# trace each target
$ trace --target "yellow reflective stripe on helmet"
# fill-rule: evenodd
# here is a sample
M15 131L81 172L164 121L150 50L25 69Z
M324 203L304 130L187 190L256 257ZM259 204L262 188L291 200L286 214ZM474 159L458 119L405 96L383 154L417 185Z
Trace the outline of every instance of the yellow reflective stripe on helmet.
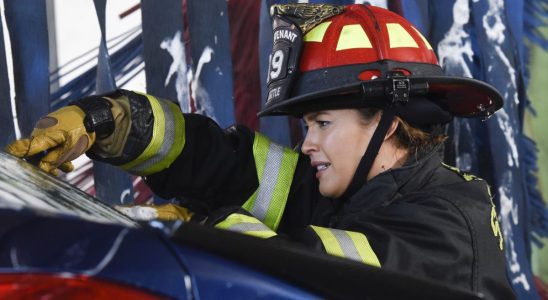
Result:
M316 233L322 242L327 253L332 255L346 258L362 262L373 266L380 267L380 263L369 243L366 236L363 233L314 226L310 226Z
M372 48L372 45L367 35L361 25L357 24L353 24L351 25L346 25L342 28L337 45L336 50L337 51L349 49L364 48Z
M236 232L261 238L269 238L277 234L265 225L255 218L246 215L234 213L230 215L223 221L215 225L216 228L233 231Z
M419 48L418 45L411 35L406 30L403 26L397 23L387 23L386 25L389 37L389 42L390 48L400 48L404 47Z
M304 36L303 40L306 42L322 42L326 31L331 23L333 23L331 21L327 21L319 24L312 29Z
M134 160L121 166L121 168L137 175L149 175L160 171L168 167L181 153L185 143L185 125L184 118L177 105L169 101L163 100L159 100L154 97L149 95L145 95L149 101L151 106L154 118L154 124L151 141L140 156Z
M433 50L433 49L428 41L422 34L419 30L412 26L412 27L415 31L421 38L422 40L426 45L429 50Z
M270 228L276 231L282 216L298 159L298 154L290 149L274 143L264 136L256 132L253 148L253 151L259 184L258 188L242 207L260 220Z

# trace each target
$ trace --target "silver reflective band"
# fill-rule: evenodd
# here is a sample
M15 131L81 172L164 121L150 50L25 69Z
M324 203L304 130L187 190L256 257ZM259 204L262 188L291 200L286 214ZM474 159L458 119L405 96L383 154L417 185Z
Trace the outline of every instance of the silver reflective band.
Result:
M256 190L242 206L247 211L260 220L267 226L275 231L280 223L288 197L297 163L299 158L298 154L290 149L274 143L260 133L255 133L253 145L253 154L257 173L258 185Z
M260 220L264 220L270 205L273 196L281 166L284 151L282 146L276 144L271 142L269 148L262 176L262 180L260 183L259 190L254 205L251 210L251 213Z
M310 227L313 229L321 241L327 253L336 256L343 257L365 263L374 266L381 267L380 263L375 253L371 247L366 237L363 233L329 228L322 227L311 225Z
M341 248L344 254L344 257L355 260L360 261L362 261L362 259L358 252L356 248L356 246L353 241L350 237L347 232L340 230L331 229L332 232L338 241Z
M272 230L265 225L261 223L237 223L232 225L227 228L228 230L243 233L250 231L267 231L271 232Z
M230 215L224 220L215 225L216 228L227 230L256 237L265 239L271 237L276 236L276 233L269 228L269 227L262 223L254 217L236 213Z
M161 147L153 156L139 164L131 169L131 171L136 172L144 172L150 167L165 159L174 143L175 139L175 130L176 122L175 122L172 110L168 106L168 104L163 101L157 101L160 105L164 115L165 121L165 130Z

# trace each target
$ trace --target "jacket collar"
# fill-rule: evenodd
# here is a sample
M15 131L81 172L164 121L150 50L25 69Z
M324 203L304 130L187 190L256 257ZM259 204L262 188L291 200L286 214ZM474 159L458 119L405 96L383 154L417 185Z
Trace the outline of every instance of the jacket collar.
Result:
M362 211L365 209L371 209L378 206L386 206L403 194L415 191L419 189L426 184L432 175L435 168L439 166L442 160L438 154L439 147L435 147L431 149L417 153L411 156L402 167L391 169L381 173L362 186L357 192L346 200L340 199L344 201L343 210L347 213Z

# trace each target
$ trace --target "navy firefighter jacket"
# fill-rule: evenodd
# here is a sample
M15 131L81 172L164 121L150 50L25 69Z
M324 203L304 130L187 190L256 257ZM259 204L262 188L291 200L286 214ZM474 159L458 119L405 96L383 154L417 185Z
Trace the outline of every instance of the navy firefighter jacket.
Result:
M162 197L183 199L187 206L195 211L215 216L215 227L246 233L264 238L282 238L303 246L390 270L402 272L481 293L488 299L513 299L514 295L506 276L503 238L487 182L444 164L435 150L412 155L402 167L385 171L372 179L353 195L346 199L328 199L319 194L318 183L308 157L300 153L274 143L264 136L241 126L222 129L211 119L197 114L182 114L174 104L151 96L124 91L125 95L121 101L129 102L128 118L130 122L122 153L116 157L102 158L90 151L90 156L119 166L135 174L142 175L155 193ZM240 210L226 210L237 206ZM219 214L219 210L232 212Z

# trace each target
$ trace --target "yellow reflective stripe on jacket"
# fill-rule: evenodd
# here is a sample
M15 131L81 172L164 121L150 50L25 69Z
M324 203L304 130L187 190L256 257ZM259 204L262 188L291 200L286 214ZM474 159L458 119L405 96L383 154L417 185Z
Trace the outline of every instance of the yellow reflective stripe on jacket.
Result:
M271 229L276 230L278 226L285 208L286 203L298 158L298 154L292 150L272 142L268 138L256 132L253 147L253 152L259 183L259 187L251 197L244 203L243 208L259 219Z
M151 141L140 156L134 160L121 166L121 168L137 175L149 175L160 171L168 167L181 153L185 143L185 124L183 116L176 104L166 100L160 100L150 95L145 95L149 101L151 106L154 118L154 124Z
M462 177L465 181L479 180L483 180L482 179L474 175L464 172L461 170L453 166L448 165L442 162L442 165L446 168L456 173Z
M223 221L215 225L216 228L228 230L245 234L261 238L269 238L277 234L269 228L254 217L249 216L235 213L230 215Z
M337 256L359 261L373 266L380 267L380 263L369 243L366 236L363 233L342 230L320 227L311 225L311 227L316 233L322 242L327 253Z
M493 234L495 238L498 238L499 243L499 247L501 251L504 249L504 240L498 219L496 208L493 202L493 197L492 192L490 186L486 184L487 193L490 199L492 207L490 218L491 225ZM448 169L456 173L462 177L465 181L482 180L482 179L474 175L464 172L457 168L446 164L442 162L442 165Z

